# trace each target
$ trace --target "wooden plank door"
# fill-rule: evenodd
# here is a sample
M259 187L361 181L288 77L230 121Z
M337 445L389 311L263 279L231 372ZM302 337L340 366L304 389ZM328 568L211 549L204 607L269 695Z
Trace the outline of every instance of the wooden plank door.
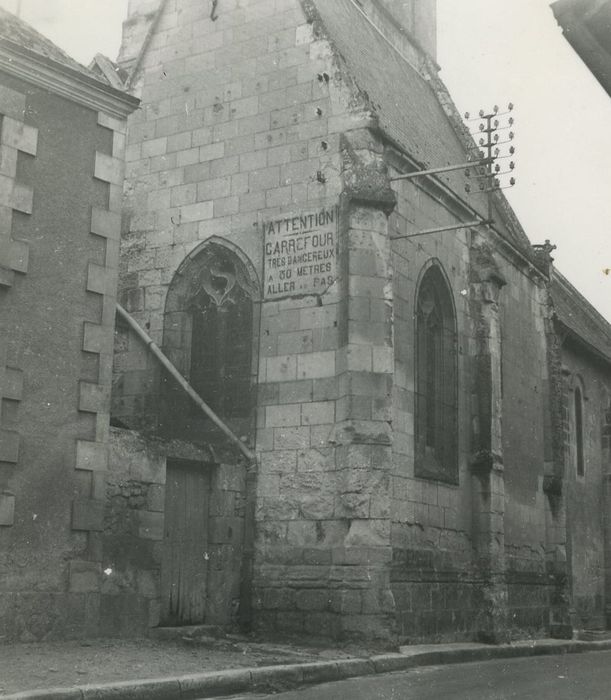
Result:
M178 460L168 461L166 480L164 532L161 577L162 608L161 625L177 626L203 623L205 619L208 558L207 546L209 499L209 474L203 464Z

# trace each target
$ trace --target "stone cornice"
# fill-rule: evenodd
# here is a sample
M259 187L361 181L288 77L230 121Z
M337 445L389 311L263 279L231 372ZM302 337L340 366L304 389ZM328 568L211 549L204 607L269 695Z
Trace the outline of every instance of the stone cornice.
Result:
M74 102L123 120L138 107L139 99L105 84L86 74L6 40L2 39L0 43L0 70Z

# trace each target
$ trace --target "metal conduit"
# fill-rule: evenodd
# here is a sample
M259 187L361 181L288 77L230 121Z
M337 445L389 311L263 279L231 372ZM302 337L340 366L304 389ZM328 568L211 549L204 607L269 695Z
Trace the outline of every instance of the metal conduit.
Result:
M204 401L166 356L159 347L137 322L121 305L117 303L116 308L118 313L147 346L150 351L185 392L202 411L240 450L245 457L253 464L256 460L256 456L233 432L222 420Z

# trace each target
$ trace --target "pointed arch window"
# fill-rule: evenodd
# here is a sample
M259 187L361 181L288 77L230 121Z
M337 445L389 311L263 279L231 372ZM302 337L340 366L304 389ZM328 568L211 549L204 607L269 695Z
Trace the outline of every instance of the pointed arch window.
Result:
M244 262L231 249L217 242L209 242L197 253L189 257L178 270L168 291L164 323L164 350L200 396L221 417L227 419L250 419L253 405L253 384L252 379L254 314L256 287ZM198 433L202 412L170 382L163 382L165 425L173 431Z
M415 476L454 483L458 483L457 432L457 367L455 314L450 290L439 267L433 264L425 273L419 286L416 301L415 461Z
M201 270L198 287L189 304L192 326L190 356L190 379L194 388L221 417L240 417L248 415L250 411L252 328L252 300L245 290L235 263L227 253L217 251L208 256Z

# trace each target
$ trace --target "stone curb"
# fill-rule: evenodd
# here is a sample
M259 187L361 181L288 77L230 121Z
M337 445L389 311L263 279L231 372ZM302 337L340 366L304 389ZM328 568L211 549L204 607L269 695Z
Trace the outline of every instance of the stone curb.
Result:
M437 649L433 646L401 647L401 653L391 653L369 657L231 670L156 679L112 683L69 688L41 689L0 696L1 700L196 700L219 697L247 692L270 692L363 676L400 671L422 666L439 665L498 659L611 650L611 640L595 641L569 641L542 640L535 642L523 642L510 645L491 646L478 644L445 645Z

